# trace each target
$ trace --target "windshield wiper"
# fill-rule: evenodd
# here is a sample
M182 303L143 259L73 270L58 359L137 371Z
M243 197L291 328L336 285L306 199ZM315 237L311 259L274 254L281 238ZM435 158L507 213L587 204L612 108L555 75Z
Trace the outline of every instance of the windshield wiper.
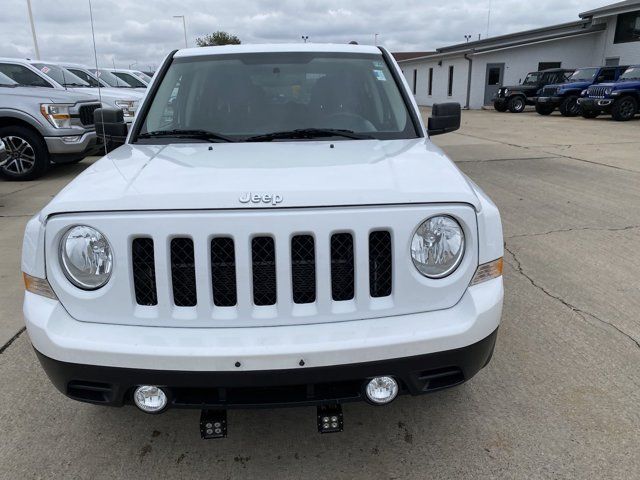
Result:
M139 134L137 138L172 138L195 139L203 140L211 142L235 142L235 140L219 133L203 130L171 129L173 130L162 130Z
M245 139L248 142L266 142L281 139L307 139L337 136L352 139L371 139L375 138L366 134L360 134L351 130L343 129L315 128L305 128L286 131L282 131L252 136Z
M88 87L88 85L81 84L77 83L64 83L63 86L68 87Z

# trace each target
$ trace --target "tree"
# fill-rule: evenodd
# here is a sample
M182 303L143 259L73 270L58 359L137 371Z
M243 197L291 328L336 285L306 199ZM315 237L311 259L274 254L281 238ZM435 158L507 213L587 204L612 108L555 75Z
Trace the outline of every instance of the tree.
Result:
M241 44L241 40L236 36L223 31L217 31L215 32L196 39L196 43L199 47L214 46L233 44L234 45Z

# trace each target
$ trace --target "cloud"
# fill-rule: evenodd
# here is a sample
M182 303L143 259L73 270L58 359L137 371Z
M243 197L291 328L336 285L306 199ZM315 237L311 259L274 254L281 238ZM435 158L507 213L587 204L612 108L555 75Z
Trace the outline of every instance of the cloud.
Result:
M188 42L193 47L197 37L218 30L224 30L239 36L244 43L301 42L301 35L309 35L310 41L343 43L354 40L362 44L373 43L375 33L379 33L378 41L393 51L428 50L463 41L465 34L477 35L486 33L489 0L462 0L446 2L431 0L360 0L347 2L335 0L256 0L248 2L227 2L206 0L92 0L98 60L101 64L122 67L135 63L141 68L156 67L169 51L184 46L182 22L173 15L186 15ZM94 64L88 0L31 0L42 58ZM579 0L523 2L519 0L492 0L490 35L497 35L576 20L579 12L603 5L607 0ZM0 56L33 57L34 51L25 0L0 0Z

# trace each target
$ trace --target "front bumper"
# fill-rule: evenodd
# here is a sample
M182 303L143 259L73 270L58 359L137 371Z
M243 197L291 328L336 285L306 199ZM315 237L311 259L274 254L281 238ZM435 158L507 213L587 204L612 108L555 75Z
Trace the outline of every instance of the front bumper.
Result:
M555 96L551 97L543 97L539 96L541 97L537 97L537 103L549 106L557 106L561 104L563 100L563 97L559 97Z
M599 111L608 109L613 103L613 99L602 99L590 98L587 97L583 98L579 98L578 103L584 110Z
M161 370L143 370L75 364L57 361L36 352L43 367L56 388L62 393L75 400L111 406L121 406L132 403L133 390L140 385L160 385L169 397L169 408L253 408L333 404L364 400L364 389L368 380L376 376L392 376L399 382L399 394L419 395L458 385L470 379L489 362L493 352L497 335L497 329L489 336L467 347L423 355L372 362L324 367L261 371L227 372L204 372Z
M488 340L499 326L502 308L503 284L500 277L467 289L461 300L452 308L433 312L332 323L270 327L214 328L150 327L81 322L70 317L60 302L29 293L25 293L24 314L29 336L54 384L64 393L74 398L93 401L72 393L86 382L93 396L100 385L106 385L105 396L99 397L97 403L120 405L128 399L132 387L141 384L166 385L186 396L193 394L192 400L179 400L180 407L220 402L220 388L237 388L236 394L248 395L248 401L227 401L226 405L254 405L251 400L257 394L250 390L257 386L274 387L280 401L257 402L271 405L312 402L356 400L360 398L361 384L368 376L393 374L401 379L406 391L413 394L430 391L420 384L420 375L426 378L438 372L449 378L450 386L468 379L484 366L493 348L493 340ZM312 390L334 392L300 400L301 385ZM288 389L293 385L297 395ZM344 386L346 393L339 393Z
M97 144L97 137L95 131L89 131L79 135L63 136L51 136L45 137L45 140L49 153L55 155L80 154L86 153L88 155L94 151ZM73 140L68 140L72 136L77 136L77 139Z

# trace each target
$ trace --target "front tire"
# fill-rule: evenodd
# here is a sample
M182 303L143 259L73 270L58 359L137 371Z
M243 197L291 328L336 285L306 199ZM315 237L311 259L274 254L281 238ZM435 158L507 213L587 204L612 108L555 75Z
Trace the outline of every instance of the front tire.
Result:
M561 115L567 117L574 117L581 114L581 108L578 103L578 96L573 95L564 99L559 108Z
M494 109L499 112L506 112L508 108L508 106L504 103L495 101L494 104Z
M515 96L510 99L508 103L508 108L511 113L522 113L526 106L526 102L524 97L520 96Z
M49 153L43 138L37 133L30 129L22 126L9 126L0 128L0 137L4 142L10 158L0 169L0 178L12 181L26 181L33 180L43 175L48 169L50 162L50 158Z
M617 121L627 121L632 119L638 112L638 101L634 97L630 96L625 96L614 102L612 110L612 118Z
M541 115L546 116L550 115L555 109L555 107L553 106L539 104L537 103L535 107L537 113Z

